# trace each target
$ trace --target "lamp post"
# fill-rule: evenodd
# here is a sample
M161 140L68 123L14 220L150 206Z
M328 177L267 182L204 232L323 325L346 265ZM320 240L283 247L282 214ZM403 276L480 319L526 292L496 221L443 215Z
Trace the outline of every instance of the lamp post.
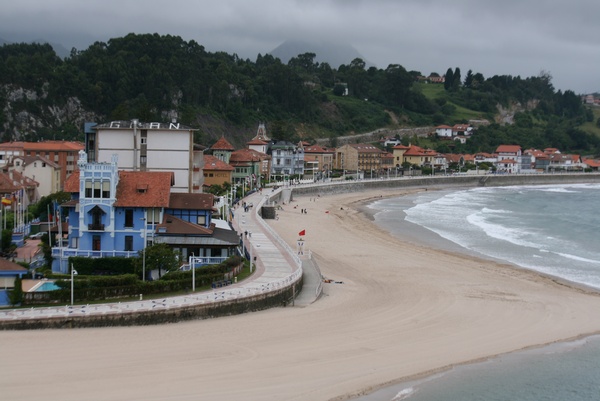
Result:
M143 247L143 259L142 263L143 273L143 281L145 281L146 256L147 235L147 229L146 218L144 217L140 219L143 220L144 224L144 229L143 242L144 240Z
M190 258L190 266L192 270L192 292L195 292L195 269L194 258L194 254L193 252Z
M74 276L78 274L76 270L74 268L72 263L71 265L71 307L74 303Z

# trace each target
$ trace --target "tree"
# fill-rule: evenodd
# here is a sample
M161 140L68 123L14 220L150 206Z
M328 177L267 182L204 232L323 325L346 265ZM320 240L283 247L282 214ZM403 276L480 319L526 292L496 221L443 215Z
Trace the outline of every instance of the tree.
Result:
M454 90L458 90L458 89L461 85L461 72L459 67L456 67L454 72L453 75L453 80L451 86L452 89Z
M468 70L467 74L465 78L464 85L465 88L471 88L473 81L473 75L472 70Z
M445 76L444 89L447 90L451 89L453 84L454 76L453 70L450 68L448 68L448 69Z
M148 247L144 250L139 251L139 258L135 262L135 271L141 274L143 269L144 258L145 256L145 268L146 272L158 270L159 278L162 277L162 273L177 270L180 265L178 258L178 254L170 247L166 244L155 244Z
M14 288L10 293L9 299L12 306L19 305L22 301L23 299L22 280L20 276L15 279L14 286Z

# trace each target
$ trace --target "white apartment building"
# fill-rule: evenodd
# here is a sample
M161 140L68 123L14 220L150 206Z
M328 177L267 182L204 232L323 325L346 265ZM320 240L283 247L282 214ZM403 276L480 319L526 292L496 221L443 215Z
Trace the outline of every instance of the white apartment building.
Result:
M202 193L203 176L202 172L203 160L203 153L200 149L196 150L194 146L194 129L175 122L166 123L156 122L141 122L135 119L130 121L112 121L107 123L94 125L86 129L86 151L91 162L104 162L109 163L114 155L118 156L120 170L133 171L166 171L173 172L174 180L170 192L193 193Z

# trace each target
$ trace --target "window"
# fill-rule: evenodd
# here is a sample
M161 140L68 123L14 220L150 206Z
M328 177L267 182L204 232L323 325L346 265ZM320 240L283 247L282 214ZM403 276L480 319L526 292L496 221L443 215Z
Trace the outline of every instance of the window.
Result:
M200 225L204 226L206 223L206 216L204 215L200 215L202 216L197 216L197 224Z
M92 196L92 182L90 181L85 181L85 197L87 198L91 198Z
M124 226L127 228L133 228L133 210L131 209L126 209L125 212L125 222Z
M102 198L106 198L104 199L110 198L110 181L103 181L102 184Z
M92 250L95 251L100 251L101 249L101 236L99 235L93 235L92 240Z
M148 223L151 224L159 224L160 222L160 213L161 209L159 208L149 208L148 210L147 208L147 213Z
M101 182L97 181L93 183L93 197L96 198L101 198Z
M124 243L124 250L127 251L133 251L133 236L127 235L129 236L125 236Z

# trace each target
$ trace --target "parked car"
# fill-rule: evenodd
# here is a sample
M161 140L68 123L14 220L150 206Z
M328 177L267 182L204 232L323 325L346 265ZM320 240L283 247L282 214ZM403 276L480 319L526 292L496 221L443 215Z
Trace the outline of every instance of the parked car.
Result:
M43 235L47 234L43 232L39 232L30 236L31 239L41 239Z

